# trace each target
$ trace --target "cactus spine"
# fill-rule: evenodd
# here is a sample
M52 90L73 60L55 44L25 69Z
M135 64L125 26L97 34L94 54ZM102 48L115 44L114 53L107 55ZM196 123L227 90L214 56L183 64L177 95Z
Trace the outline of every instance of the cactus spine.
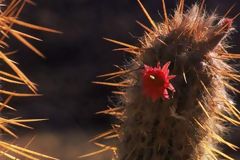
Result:
M42 53L29 43L27 39L32 39L40 41L41 39L15 29L15 25L19 27L26 27L30 29L45 31L50 32L58 33L58 31L39 26L24 22L18 19L21 12L24 7L27 3L34 4L31 0L0 0L0 49L1 47L0 53L1 65L7 66L9 68L5 70L3 69L7 67L2 67L0 70L0 80L3 85L7 83L12 85L24 85L30 89L30 93L21 93L17 92L15 88L10 91L3 88L0 89L1 98L4 100L0 102L0 127L2 135L8 134L16 139L18 137L14 131L10 129L10 126L14 126L27 128L31 128L25 123L40 121L43 119L22 119L17 117L15 118L8 118L3 114L2 114L5 109L17 111L13 107L9 106L10 101L13 97L17 97L38 96L36 84L29 80L25 75L18 67L15 61L11 60L10 56L16 52L5 52L9 46L5 40L6 38L13 37L20 41L30 49L40 56L44 57ZM7 159L14 160L27 159L32 160L49 159L56 160L58 159L33 151L28 149L24 147L21 147L5 141L1 136L0 143L0 159Z
M110 39L105 40L124 46L121 48L117 49L131 54L132 60L118 71L113 73L102 75L99 77L105 77L109 80L115 78L120 78L119 82L95 82L93 83L117 87L121 90L114 93L119 96L120 102L112 107L99 113L112 115L119 119L119 123L112 125L113 129L100 135L93 139L95 141L103 139L115 138L119 140L111 146L95 143L103 149L95 153L97 153L108 150L112 150L114 154L114 159L119 160L217 160L222 158L233 160L230 156L225 154L218 145L223 143L234 150L240 149L237 146L225 140L224 135L230 130L227 126L228 123L239 127L240 113L235 106L230 96L232 92L239 93L240 91L233 86L233 82L239 82L240 75L232 66L232 60L240 58L239 54L228 53L227 48L229 47L226 39L234 29L232 23L238 17L230 18L226 18L227 14L220 19L215 13L208 15L204 9L204 0L200 5L196 4L186 11L184 11L184 0L180 0L177 8L173 16L170 19L167 14L164 0L162 0L164 13L164 23L156 23L153 21L141 2L138 0L139 4L152 26L151 28L139 22L137 23L145 29L145 33L143 37L139 39L140 43L136 46ZM168 74L176 76L168 79L167 78Z

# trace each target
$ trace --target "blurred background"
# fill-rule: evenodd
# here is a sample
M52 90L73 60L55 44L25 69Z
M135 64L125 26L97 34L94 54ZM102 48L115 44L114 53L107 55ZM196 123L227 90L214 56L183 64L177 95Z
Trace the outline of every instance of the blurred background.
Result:
M30 98L15 98L10 104L17 107L18 111L17 115L26 118L47 118L50 120L45 122L31 124L36 130L30 130L20 129L18 133L23 138L16 141L17 144L26 143L34 136L35 138L31 145L33 149L66 160L74 160L78 156L89 152L95 150L94 146L88 143L89 139L109 128L112 118L100 115L95 115L95 112L105 109L108 103L108 97L111 96L111 87L98 86L90 82L96 80L96 76L104 73L108 73L114 70L113 64L121 65L128 56L111 50L116 46L103 40L102 37L108 37L133 44L137 42L137 37L141 37L143 30L134 22L137 20L149 25L140 8L137 4L136 0L71 0L35 0L37 7L28 5L24 10L21 16L22 20L63 31L63 35L56 35L33 31L25 29L26 32L38 36L45 41L41 43L37 42L31 42L46 55L47 59L42 59L35 55L27 48L13 39L10 42L13 50L17 49L18 53L12 58L20 63L20 68L35 82L39 85L39 92L45 96ZM223 15L235 2L236 6L229 15L232 17L239 13L240 4L240 0L207 0L206 4L206 8L209 12L213 12L217 8L218 15ZM160 0L151 0L153 1L141 0L155 21L162 21L162 8ZM240 52L240 33L235 33L232 37L232 47L231 52ZM234 142L240 145L239 129L234 129L230 137ZM171 14L176 6L176 0L166 1L168 12ZM234 22L237 32L240 28L240 17ZM186 7L190 6L196 1L192 0L186 1ZM107 159L108 155L102 157L88 158L90 159ZM230 154L236 157L240 155L235 152ZM16 114L11 112L7 114Z

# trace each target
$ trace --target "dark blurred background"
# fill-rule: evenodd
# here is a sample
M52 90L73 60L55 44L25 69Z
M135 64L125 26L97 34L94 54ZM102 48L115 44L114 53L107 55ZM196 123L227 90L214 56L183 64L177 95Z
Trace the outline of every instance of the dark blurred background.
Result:
M15 98L12 103L19 110L18 115L27 118L49 118L49 121L32 124L36 129L34 131L22 130L23 136L27 134L27 138L36 135L36 142L33 142L33 146L38 150L55 156L65 160L71 160L87 151L86 146L90 146L87 142L89 138L102 131L110 127L111 118L93 114L96 112L105 109L108 103L108 97L111 96L111 88L92 84L91 81L96 80L96 76L101 74L110 72L114 70L113 64L122 64L127 55L112 51L115 45L105 42L101 37L108 37L135 44L138 37L142 35L143 31L134 21L138 20L150 26L137 3L136 0L47 0L35 0L37 6L35 7L28 5L21 15L21 19L33 23L63 31L63 35L55 35L23 29L27 32L44 39L43 43L35 42L32 43L36 46L46 55L47 59L42 59L35 55L28 49L11 38L12 49L18 49L19 52L12 58L20 63L20 68L28 75L30 79L39 84L39 92L45 96L32 98ZM240 12L240 0L207 0L206 4L206 8L209 12L213 12L217 7L217 13L222 16L235 2L236 6L229 15L230 18ZM151 0L153 1L141 0L155 21L161 21L162 9L161 0ZM239 33L235 33L232 37L232 47L231 52L240 52L240 42ZM176 0L166 1L168 12L171 14L176 6ZM240 144L239 134L239 130L235 129L231 137ZM240 28L240 17L234 22L237 32ZM185 3L188 8L196 1L190 0Z

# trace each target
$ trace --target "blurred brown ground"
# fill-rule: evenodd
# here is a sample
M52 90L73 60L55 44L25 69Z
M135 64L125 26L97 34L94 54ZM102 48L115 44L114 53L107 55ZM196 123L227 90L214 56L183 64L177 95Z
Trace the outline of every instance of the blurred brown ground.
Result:
M29 142L28 148L32 150L37 151L44 154L58 158L62 160L77 160L79 156L87 154L102 149L98 147L97 147L93 144L88 142L89 139L93 138L96 134L96 133L77 130L76 131L54 132L46 132L38 133L34 136L30 135L26 135L15 141L12 143L14 144L22 146L26 146ZM82 160L111 160L111 152L107 151L97 155L85 158L82 158Z

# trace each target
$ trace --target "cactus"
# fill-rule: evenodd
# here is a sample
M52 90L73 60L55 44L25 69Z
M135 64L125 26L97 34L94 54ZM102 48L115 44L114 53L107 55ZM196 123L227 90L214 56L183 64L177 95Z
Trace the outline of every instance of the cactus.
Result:
M232 93L240 93L240 91L234 86L234 82L240 82L238 71L233 66L233 60L240 58L239 54L228 53L227 48L231 47L227 44L227 39L234 30L233 23L239 14L232 18L226 18L233 7L220 19L215 13L209 14L204 10L204 0L199 4L195 4L186 11L184 11L184 0L180 0L177 8L172 17L168 17L164 0L162 0L164 15L164 22L160 23L155 23L150 16L142 3L138 0L140 7L153 27L148 27L140 22L136 22L146 31L140 40L138 45L133 45L107 38L104 39L117 44L123 47L114 50L127 52L131 54L131 59L125 66L121 67L119 71L99 76L107 78L108 81L95 83L119 88L119 91L113 92L118 96L119 102L110 107L106 111L98 112L114 116L119 120L112 127L110 131L101 134L92 140L97 146L101 147L101 150L80 157L91 156L106 151L110 150L114 152L113 160L214 160L223 159L233 160L233 158L223 152L220 144L224 144L234 150L238 150L240 148L226 140L225 136L230 130L229 124L239 126L240 124L240 113L234 105L231 97ZM113 143L109 145L100 143L103 139L115 139ZM118 82L108 82L114 78L118 78Z
M8 45L5 41L5 39L10 37L14 37L25 45L30 49L40 56L44 58L43 54L30 43L29 43L27 39L42 40L40 39L15 29L15 25L22 27L26 27L31 29L44 31L48 32L59 33L58 31L39 26L24 22L19 20L19 16L22 10L27 3L34 4L31 0L14 0L4 1L0 0L0 32L1 30L0 39L0 48L1 46L0 54L1 64L7 66L8 69L1 68L0 73L0 79L2 84L9 83L12 85L24 85L30 89L32 93L17 93L13 87L11 92L2 88L0 90L1 97L3 100L0 104L0 114L1 112L0 121L0 129L2 130L2 134L8 134L15 138L19 137L13 131L9 129L11 125L12 126L22 127L27 128L32 128L25 123L40 121L43 119L30 119L10 118L6 118L4 115L3 110L8 109L16 111L15 109L9 105L10 100L14 97L38 96L36 84L29 80L22 71L18 68L17 63L10 59L10 57L14 52L6 52ZM56 158L51 157L28 149L24 147L21 147L5 141L1 136L0 143L0 153L1 159L19 160L24 158L25 159L33 160L48 159L52 159L56 160Z

